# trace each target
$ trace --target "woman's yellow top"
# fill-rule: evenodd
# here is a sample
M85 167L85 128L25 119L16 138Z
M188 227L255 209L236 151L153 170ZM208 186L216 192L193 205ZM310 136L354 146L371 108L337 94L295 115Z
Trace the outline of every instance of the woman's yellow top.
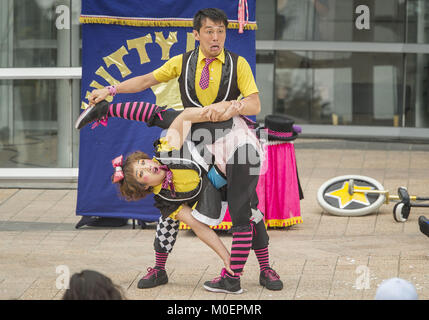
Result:
M188 192L193 190L199 186L200 180L199 174L195 170L189 169L171 169L173 176L173 182L176 192ZM159 152L171 151L173 148L170 146L165 138L160 138L160 143L157 148L158 153ZM170 214L169 218L176 219L177 214L184 206L182 205L176 210ZM161 191L162 187L162 183L153 187L153 193L157 194ZM160 163L154 157L153 161ZM194 209L197 203L193 207Z

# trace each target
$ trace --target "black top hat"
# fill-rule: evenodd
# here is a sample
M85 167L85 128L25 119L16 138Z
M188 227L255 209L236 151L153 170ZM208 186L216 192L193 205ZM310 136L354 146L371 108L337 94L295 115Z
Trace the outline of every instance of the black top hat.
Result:
M298 133L294 129L294 120L284 115L276 114L278 115L267 115L265 118L265 126L261 129L265 131L264 133L260 132L259 135L262 137L268 137L268 141L290 141L294 140L298 137Z

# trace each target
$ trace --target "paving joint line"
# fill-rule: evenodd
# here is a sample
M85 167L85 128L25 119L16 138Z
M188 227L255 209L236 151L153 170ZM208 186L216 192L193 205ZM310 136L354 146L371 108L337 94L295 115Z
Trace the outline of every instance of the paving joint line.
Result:
M339 257L338 255L335 263L335 265L331 279L331 284L328 292L327 299L329 299L331 292L332 288L335 275L337 265L338 263Z
M17 189L14 193L8 196L5 200L0 203L0 207L4 204L11 198L21 190L22 189Z
M305 259L304 263L302 267L301 272L299 276L298 282L296 286L294 294L292 300L296 300L296 294L297 294L300 283L303 273L303 271L305 267L308 260L309 259Z
M198 285L199 285L203 278L209 267L209 265L207 265L202 274L200 277L200 278L194 287L189 297L188 298L189 301L194 294L196 290Z

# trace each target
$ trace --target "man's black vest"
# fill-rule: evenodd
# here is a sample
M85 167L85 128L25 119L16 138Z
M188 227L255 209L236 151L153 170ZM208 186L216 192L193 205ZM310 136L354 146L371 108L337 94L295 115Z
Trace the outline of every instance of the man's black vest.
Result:
M184 107L203 107L197 96L195 88L195 81L198 58L199 48L197 48L184 54L182 60L182 69L181 74L178 79L182 103ZM213 103L224 101L236 100L240 95L240 91L237 82L237 67L238 55L224 49L225 57L225 61L222 66L222 71L218 94Z

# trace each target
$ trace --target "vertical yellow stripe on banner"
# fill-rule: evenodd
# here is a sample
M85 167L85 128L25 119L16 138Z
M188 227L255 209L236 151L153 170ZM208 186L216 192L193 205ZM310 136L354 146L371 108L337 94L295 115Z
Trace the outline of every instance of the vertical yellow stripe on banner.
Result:
M186 52L190 51L195 49L195 38L193 34L194 33L187 33L187 37Z

